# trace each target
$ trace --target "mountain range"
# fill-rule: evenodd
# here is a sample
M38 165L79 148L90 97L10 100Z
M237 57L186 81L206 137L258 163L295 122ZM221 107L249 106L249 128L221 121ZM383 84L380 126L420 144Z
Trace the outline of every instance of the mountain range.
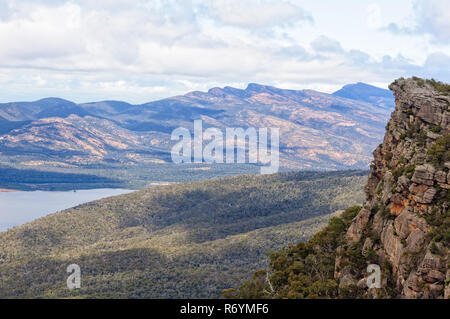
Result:
M171 163L170 150L174 142L170 141L170 134L176 127L184 127L193 130L193 120L203 119L204 128L215 127L222 129L229 127L280 127L280 163L282 167L306 169L334 169L367 168L371 158L370 152L381 142L385 125L394 106L394 99L391 92L362 83L347 85L332 95L311 90L290 90L250 83L246 89L228 87L211 89L207 92L196 91L183 95L138 105L117 101L107 101L77 104L60 98L48 98L33 102L16 102L0 104L0 164L33 168L44 165L55 167L82 167L152 163Z

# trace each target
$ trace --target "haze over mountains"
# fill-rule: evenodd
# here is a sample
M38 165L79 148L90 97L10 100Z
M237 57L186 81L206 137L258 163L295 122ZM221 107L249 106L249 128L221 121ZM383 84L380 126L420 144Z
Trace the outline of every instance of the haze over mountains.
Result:
M222 129L229 127L280 127L280 165L287 168L320 169L366 168L371 159L371 152L382 140L385 125L394 106L394 98L389 91L361 83L346 86L332 95L310 90L289 90L256 84L249 84L245 90L228 87L211 89L207 92L194 92L140 105L134 105L117 101L107 101L79 104L57 98L48 98L33 102L16 102L0 104L0 163L11 165L23 165L31 167L41 165L78 167L92 165L161 163L170 162L170 149L173 144L170 140L171 131L178 127L186 127L192 131L193 120L203 119L204 128L215 127Z

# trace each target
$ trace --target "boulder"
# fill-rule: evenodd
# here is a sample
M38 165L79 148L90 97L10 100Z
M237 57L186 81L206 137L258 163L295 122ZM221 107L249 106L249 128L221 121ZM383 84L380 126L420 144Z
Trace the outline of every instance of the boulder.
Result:
M432 165L428 164L424 164L416 167L412 180L414 183L427 185L429 186L433 186L434 184L434 179L435 169Z
M436 181L440 183L446 183L447 181L447 173L446 173L443 171L438 171L437 173L436 171L435 177Z
M362 233L364 228L367 224L369 220L370 216L370 212L367 208L363 208L360 212L355 218L352 222L347 232L346 237L350 242L358 242L361 238Z
M396 219L394 223L397 234L401 239L405 239L414 231L418 229L425 234L427 231L427 225L426 220L414 214L411 207L406 207L402 212Z
M419 197L417 197L416 201L423 204L428 204L432 203L433 200L435 195L436 195L437 191L435 188L429 188L424 192L423 196Z

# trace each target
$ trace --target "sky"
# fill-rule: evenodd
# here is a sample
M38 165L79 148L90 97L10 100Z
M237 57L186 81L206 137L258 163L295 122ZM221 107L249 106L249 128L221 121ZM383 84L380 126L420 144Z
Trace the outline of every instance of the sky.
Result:
M330 93L349 83L363 82L385 88L396 78L415 75L450 82L450 0L209 0L85 0L75 1L53 0L0 0L0 102L37 100L46 97L61 97L78 103L105 100L122 100L137 104L198 90L205 91L213 87L230 86L244 88L251 82L291 89L313 89Z

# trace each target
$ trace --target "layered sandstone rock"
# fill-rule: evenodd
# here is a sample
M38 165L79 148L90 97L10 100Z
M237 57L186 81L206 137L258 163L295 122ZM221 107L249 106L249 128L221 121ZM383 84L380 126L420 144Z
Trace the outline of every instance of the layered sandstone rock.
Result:
M374 159L366 188L367 201L360 213L356 216L346 234L347 243L338 250L335 276L339 281L341 286L357 283L358 289L363 289L368 297L424 298L450 298L449 282L450 276L448 255L449 247L449 228L450 218L448 208L449 204L450 174L449 152L450 132L450 97L439 93L431 82L415 79L400 79L391 84L390 88L396 96L396 108L388 125L384 141L374 152ZM364 288L363 280L368 275L362 267L351 263L344 253L353 247L361 247L361 255L367 256L372 252L371 260L383 267L383 288L377 290Z

